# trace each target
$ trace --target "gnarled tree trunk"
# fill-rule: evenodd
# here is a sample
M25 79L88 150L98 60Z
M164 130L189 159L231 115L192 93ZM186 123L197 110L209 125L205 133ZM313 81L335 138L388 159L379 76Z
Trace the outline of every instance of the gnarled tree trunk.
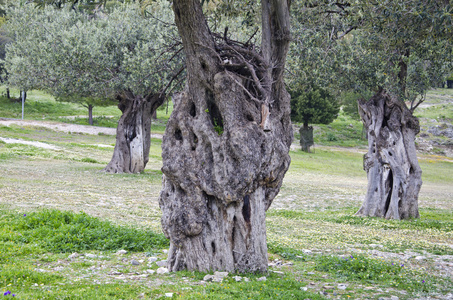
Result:
M292 129L290 121L290 98L284 87L282 76L289 42L289 8L286 1L263 1L263 36L262 54L256 52L252 46L231 41L226 38L218 38L209 31L198 0L174 0L175 21L183 41L186 56L188 83L185 91L175 98L174 109L168 123L162 144L164 181L159 201L163 214L162 219L163 231L170 240L168 266L171 271L186 269L203 271L220 270L247 272L265 272L268 266L265 221L265 212L278 192L290 163L289 150L292 139Z
M151 120L152 113L162 104L164 99L159 93L155 94L151 94L144 98L140 96L136 96L129 92L125 92L118 96L119 103L118 106L122 113L117 128L116 142L112 158L108 165L104 169L105 172L112 173L139 173L143 171L149 159Z
M418 218L418 195L422 184L421 173L416 154L415 143L415 137L420 128L418 120L404 104L396 98L389 95L384 91L380 91L368 101L359 100L359 112L367 130L368 136L368 152L364 156L364 169L367 173L368 181L368 190L364 203L356 215L382 217L388 219L397 219Z

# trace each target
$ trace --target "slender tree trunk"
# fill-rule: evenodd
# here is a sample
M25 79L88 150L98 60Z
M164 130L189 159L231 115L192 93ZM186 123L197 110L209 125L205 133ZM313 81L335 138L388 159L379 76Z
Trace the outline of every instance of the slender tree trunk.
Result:
M92 127L93 123L93 105L89 104L88 107L88 117L89 125L91 125Z
M163 187L158 201L163 212L162 221L163 231L170 240L168 266L171 271L186 269L203 271L220 270L247 272L265 272L268 266L265 221L265 212L278 192L290 163L289 150L292 138L289 98L283 83L283 71L289 43L289 8L286 1L263 1L263 31L268 39L263 39L263 56L252 48L229 41L216 40L207 27L199 0L174 0L173 5L175 17L186 55L188 83L184 92L173 98L174 108L169 120L163 140Z
M8 100L11 99L10 94L10 89L8 88L6 88L6 96Z
M117 128L116 143L111 161L104 169L105 172L112 173L138 173L143 172L146 165L149 159L151 119L152 112L156 110L163 102L163 97L159 94L152 94L144 98L139 96L135 96L131 93L124 93L118 97L119 103L118 107L122 112Z
M359 111L368 133L368 151L364 158L364 169L367 173L368 181L368 190L364 203L356 215L381 217L389 219L397 219L418 218L418 195L422 184L421 173L416 154L415 143L415 137L420 128L418 120L402 102L383 91L380 91L368 101L359 100Z

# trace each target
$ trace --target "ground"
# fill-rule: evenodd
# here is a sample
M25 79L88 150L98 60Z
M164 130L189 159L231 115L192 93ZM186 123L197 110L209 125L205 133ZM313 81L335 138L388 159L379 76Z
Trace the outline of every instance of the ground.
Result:
M313 295L335 299L373 299L397 297L401 299L452 299L453 255L453 160L447 156L423 152L418 153L424 181L420 194L421 219L401 222L354 216L362 201L366 191L366 174L362 168L362 156L365 150L361 145L351 148L317 145L314 153L303 153L295 146L291 152L292 162L280 192L266 216L270 260L270 272L265 283L257 281L260 276L245 273L239 276L250 278L250 282L236 283L231 273L222 283L202 282L205 274L183 273L157 275L151 273L159 268L149 257L155 257L160 261L166 258L165 248L157 249L151 253L134 251L123 254L112 251L93 250L81 252L77 255L47 252L17 257L17 261L30 265L34 273L62 275L62 279L56 283L38 283L22 287L16 284L0 286L0 291L17 290L34 295L39 291L45 291L58 297L80 283L87 289L115 284L114 290L138 290L134 297L108 296L113 299L158 298L170 293L185 299L211 298L220 299L240 298L242 287L258 298L290 299L292 296L276 296L279 284L287 290L313 292L305 298L315 299ZM54 122L9 120L2 119L0 124L0 207L3 213L24 214L43 209L54 209L86 213L119 225L151 230L160 234L160 211L157 200L161 187L161 135L154 136L151 143L150 159L144 174L106 174L101 171L111 158L115 139L115 128L99 128ZM409 285L394 278L390 281L358 279L345 271L352 266L334 262L337 257L345 259L354 256L349 262L359 262L371 273L381 271L380 266L400 266L396 273L411 280ZM10 264L0 259L0 269L5 270ZM448 142L448 138L431 135L440 142ZM219 292L228 288L232 293Z

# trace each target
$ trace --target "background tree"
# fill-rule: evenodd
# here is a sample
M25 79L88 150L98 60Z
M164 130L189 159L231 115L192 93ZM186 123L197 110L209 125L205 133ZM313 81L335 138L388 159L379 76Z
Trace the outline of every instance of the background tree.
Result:
M330 94L324 89L315 86L312 88L308 88L307 90L291 91L291 120L297 122L302 122L303 126L300 131L301 137L300 143L303 151L309 152L309 148L313 143L313 128L307 124L328 124L336 119L340 110L339 102Z
M366 216L376 216L396 219L418 217L418 195L421 185L421 170L417 161L414 138L419 131L418 121L412 113L423 101L426 91L430 88L438 85L439 80L451 66L452 1L396 1L324 2L310 1L299 6L300 20L301 24L298 28L307 28L315 33L315 45L322 45L306 49L314 49L326 58L316 70L339 91L350 90L363 94L371 90L376 94L368 101L364 100L359 102L361 116L368 133L369 145L368 153L364 158L364 166L368 176L368 190L366 198L358 214ZM304 18L310 22L304 23Z
M175 19L184 47L187 69L187 87L177 100L163 139L163 187L158 201L162 210L162 225L164 233L170 240L168 266L171 271L184 269L205 271L220 270L247 272L265 272L268 266L265 223L265 212L278 192L290 161L288 153L292 138L292 129L290 119L290 99L283 82L284 67L290 39L289 24L289 1L275 1L263 0L261 4L262 26L262 43L260 48L247 41L239 42L230 39L228 33L216 34L209 29L199 0L174 0L173 5Z
M155 2L154 14L161 14L153 18L145 18L137 5L116 6L111 12L97 17L90 14L69 9L54 10L51 6L39 11L29 4L11 11L8 29L16 41L7 47L6 65L9 75L9 82L14 85L47 90L58 99L77 99L85 102L93 100L107 102L113 99L117 101L122 114L117 127L117 139L112 159L104 170L112 173L131 172L135 173L143 171L148 159L149 152L151 115L164 100L165 89L170 83L171 78L181 70L177 62L177 43L171 35L177 29L167 23L157 21L156 18L169 20L170 14L168 7Z

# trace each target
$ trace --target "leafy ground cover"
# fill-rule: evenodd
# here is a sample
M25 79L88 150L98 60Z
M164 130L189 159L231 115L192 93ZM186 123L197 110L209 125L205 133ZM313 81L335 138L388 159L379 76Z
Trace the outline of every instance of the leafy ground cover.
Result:
M176 299L389 299L396 296L400 299L425 299L429 296L444 299L451 298L453 270L453 162L443 155L419 154L424 180L419 199L421 218L416 220L398 221L355 217L366 190L366 175L362 168L363 147L341 148L334 144L316 147L315 153L304 153L298 150L291 151L292 162L280 192L266 215L270 271L265 281L258 281L262 274L231 274L221 283L203 282L204 273L184 272L157 275L158 266L149 259L165 260L168 244L160 229L160 211L157 200L161 185L161 140L152 138L150 160L143 174L106 174L101 171L111 158L115 136L62 133L44 127L0 126L0 137L41 142L55 147L50 149L18 143L0 143L0 296L6 299L14 294L17 299L165 299L168 292ZM234 275L247 277L250 281L236 281ZM119 254L118 249L125 249L129 253Z

